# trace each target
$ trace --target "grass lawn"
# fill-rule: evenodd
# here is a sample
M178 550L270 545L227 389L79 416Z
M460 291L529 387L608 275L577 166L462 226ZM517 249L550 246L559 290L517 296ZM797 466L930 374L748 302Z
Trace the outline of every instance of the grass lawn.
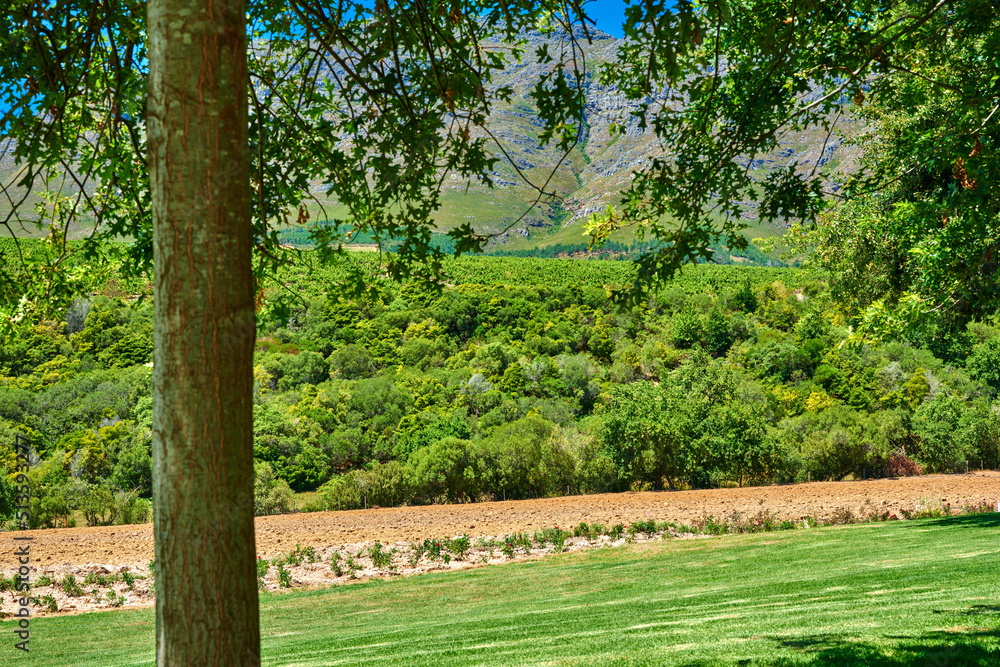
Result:
M265 597L261 598L264 665L525 665L846 665L913 666L1000 665L1000 514L967 516L654 543L565 554L537 561ZM0 664L101 666L152 664L154 623L152 611L99 613L32 621L31 656L12 660L11 622L0 623Z

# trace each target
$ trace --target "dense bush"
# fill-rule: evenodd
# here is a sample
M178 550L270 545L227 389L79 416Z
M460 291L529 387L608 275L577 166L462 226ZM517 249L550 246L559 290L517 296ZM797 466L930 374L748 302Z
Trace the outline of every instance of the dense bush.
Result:
M308 303L283 323L262 311L254 360L254 451L257 513L288 511L291 491L320 490L316 508L341 509L411 503L456 502L626 490L758 484L769 482L908 474L1000 465L1000 406L997 402L1000 338L990 322L976 322L944 342L928 337L857 346L848 340L849 326L828 298L825 277L798 270L697 266L641 304L624 307L609 299L609 288L632 283L628 264L473 258L454 261L444 290L384 281L371 257L350 256L308 275L291 272L283 278ZM28 436L34 451L32 518L34 526L66 525L79 515L92 524L148 517L151 474L151 308L101 296L74 302L61 321L26 324L0 343L0 464L8 484L14 469L14 431ZM357 299L330 295L351 265L371 275L369 293ZM947 348L948 361L930 351Z
M286 481L275 477L274 470L270 463L263 461L254 461L254 511L256 516L278 514L290 511L292 504L292 491Z

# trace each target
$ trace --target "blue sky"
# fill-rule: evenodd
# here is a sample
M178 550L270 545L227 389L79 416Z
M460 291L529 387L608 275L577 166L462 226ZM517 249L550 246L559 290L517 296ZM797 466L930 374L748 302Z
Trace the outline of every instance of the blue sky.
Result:
M622 0L592 0L585 4L584 8L587 13L594 21L598 28L607 33L619 38L623 37L622 26L624 20L626 1Z

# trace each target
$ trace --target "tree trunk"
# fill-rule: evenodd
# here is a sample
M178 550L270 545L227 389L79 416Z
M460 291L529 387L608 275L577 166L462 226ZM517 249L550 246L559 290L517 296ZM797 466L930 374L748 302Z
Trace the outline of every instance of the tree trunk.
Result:
M259 619L253 517L252 422L252 354L256 334L251 263L245 7L240 0L148 0L149 69L148 150L153 217L155 322L154 327L153 430L156 575L157 665L259 665Z

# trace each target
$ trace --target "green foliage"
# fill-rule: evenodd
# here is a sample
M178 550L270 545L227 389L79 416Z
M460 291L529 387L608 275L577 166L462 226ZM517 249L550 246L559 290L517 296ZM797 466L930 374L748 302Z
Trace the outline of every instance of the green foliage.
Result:
M1000 338L993 338L974 347L972 353L966 361L966 369L972 377L985 383L995 392L1000 392Z
M255 509L259 514L290 511L290 491L321 490L307 509L345 509L418 503L524 498L647 488L733 486L781 481L901 474L920 465L931 471L997 465L995 398L989 379L993 333L986 322L969 329L970 348L965 371L904 340L860 348L844 344L847 334L829 305L825 278L806 271L706 266L693 268L641 307L619 308L603 287L634 280L627 264L550 260L465 258L447 264L455 285L435 294L414 284L390 284L370 273L378 298L329 302L316 291L296 330L262 319L258 331L254 409ZM50 327L52 349L68 353L53 378L36 366L0 381L0 464L13 471L15 431L27 434L39 461L31 473L33 526L68 525L79 511L91 523L146 521L149 517L151 418L150 369L144 366L108 367L84 343L100 346L106 331L143 322L147 307L94 298L83 317L70 309L61 329ZM288 287L308 293L348 270L379 270L362 252L308 276L288 273ZM752 313L744 311L732 294L741 291L757 300ZM702 334L675 341L685 319ZM947 411L936 404L949 396Z
M369 550L369 555L374 566L379 569L392 568L392 556L396 553L396 549L386 551L380 541L376 540L373 546Z
M913 433L919 438L918 455L920 461L932 472L952 472L963 468L973 450L968 447L970 443L960 438L958 432L964 406L959 400L942 392L933 398L922 403L915 411L913 417Z
M701 340L705 349L714 356L724 356L735 341L735 337L732 332L729 319L717 306L708 315Z
M278 583L281 588L290 588L292 585L292 580L291 573L285 568L283 564L277 563L277 577Z
M828 479L839 480L850 474L860 477L865 476L866 468L876 469L892 450L892 446L878 426L869 416L846 405L835 405L819 413L807 413L790 421L786 433L791 439L792 446L801 453L802 466L811 479Z
M699 314L690 306L685 306L672 320L672 341L675 347L682 349L690 348L704 339L704 328Z
M732 401L712 412L704 428L706 443L709 454L709 465L703 467L702 474L708 473L710 481L712 475L736 480L739 487L749 482L777 479L786 470L785 453L777 439L769 433L769 423L766 407L758 403Z
M71 597L81 597L84 595L84 591L80 586L73 575L67 574L59 583L59 585L66 594Z
M867 126L854 142L861 147L864 176L859 175L847 187L852 196L823 219L811 241L819 243L818 260L837 275L833 293L856 318L861 332L876 336L919 335L934 337L943 348L959 344L964 325L973 318L995 313L998 293L994 260L999 224L995 184L1000 166L992 147L1000 134L1000 122L990 112L995 106L995 58L996 36L1000 16L994 3L966 2L932 18L902 41L899 53L906 52L912 66L871 80L872 84L853 111ZM885 21L913 15L919 3L906 3L885 16Z
M286 480L276 478L273 467L267 461L254 461L254 512L256 517L289 512L292 506L292 492Z
M17 493L14 485L6 474L0 473L0 527L4 526L7 522L14 518L17 502Z
M735 392L739 378L718 361L712 361L704 352L693 356L690 361L665 376L658 385L642 382L616 387L606 408L602 436L606 450L619 471L622 487L629 487L636 483L649 483L655 488L674 487L684 479L695 486L713 485L728 477L740 483L755 477L767 478L780 468L781 454L767 434L769 420L764 406L737 399Z
M573 461L552 437L554 425L536 413L525 417L498 427L483 443L480 455L484 472L483 489L493 494L494 498L527 498L561 494L571 482Z
M408 466L413 469L414 486L417 496L430 500L443 496L452 502L474 499L478 495L480 473L478 472L479 464L474 446L471 441L450 437L446 437L431 445L420 449L409 456Z
M355 344L348 344L333 352L328 360L331 374L335 377L351 380L363 379L373 377L377 369L375 361L365 347Z
M960 422L960 429L956 436L959 441L956 446L961 450L967 452L970 463L974 466L990 469L995 469L1000 466L1000 412L990 405L988 401L981 398L973 403L972 409L963 413Z
M730 300L733 308L748 313L754 313L757 309L759 305L758 299L748 277L740 284L738 289L733 293Z

